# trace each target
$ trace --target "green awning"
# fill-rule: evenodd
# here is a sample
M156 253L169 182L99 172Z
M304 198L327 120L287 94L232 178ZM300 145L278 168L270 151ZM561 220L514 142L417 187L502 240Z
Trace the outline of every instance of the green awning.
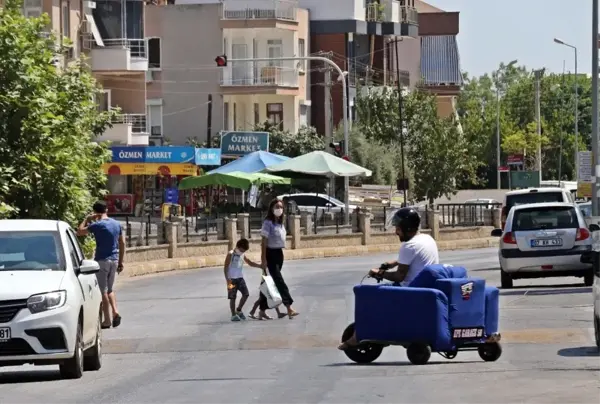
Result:
M216 173L199 176L186 177L179 183L179 190L185 190L220 185L245 190L249 189L252 185L271 184L282 184L280 185L290 184L290 179L264 173L254 173L233 172L229 173Z
M308 177L312 176L319 177L369 177L373 174L370 170L323 151L315 151L293 158L279 164L268 166L263 171L287 177L291 177L295 178L304 176Z

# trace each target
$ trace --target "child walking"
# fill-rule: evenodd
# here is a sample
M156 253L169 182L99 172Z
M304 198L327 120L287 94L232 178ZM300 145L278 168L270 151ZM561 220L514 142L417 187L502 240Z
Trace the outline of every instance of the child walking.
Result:
M254 262L247 258L245 254L249 249L249 241L243 237L236 243L236 248L228 253L225 260L224 269L224 274L226 279L228 291L228 298L230 302L231 317L231 321L236 321L245 320L246 318L242 311L243 307L249 296L248 288L243 277L243 266L245 261L250 267L261 268L261 265ZM238 290L242 296L236 309L236 299Z

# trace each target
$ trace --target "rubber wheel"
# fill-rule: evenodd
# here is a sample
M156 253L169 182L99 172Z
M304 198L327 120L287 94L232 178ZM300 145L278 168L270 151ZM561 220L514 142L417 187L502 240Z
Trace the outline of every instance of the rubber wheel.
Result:
M101 369L102 365L102 330L101 326L102 320L102 314L100 313L98 321L95 344L91 347L85 352L84 363L84 371L97 371Z
M513 280L511 276L503 270L501 268L501 287L504 289L509 289L513 287Z
M432 353L431 348L428 344L420 343L413 343L408 346L407 351L407 356L410 362L415 365L426 365L430 358Z
M479 356L486 362L493 362L499 359L502 353L502 348L499 342L493 342L491 343L486 343L479 346L478 349Z
M584 276L584 285L587 287L593 286L594 280L594 273L590 270L588 274L587 272Z
M82 326L79 322L77 329L76 339L73 357L63 362L60 366L60 373L62 378L69 379L78 379L83 376L84 368L84 357L82 335Z
M345 350L344 352L349 359L356 363L364 364L373 362L380 356L383 350L383 346L377 344L365 343ZM355 330L354 323L347 326L342 335L341 343L348 341L354 334Z
M600 349L600 318L596 317L595 317L594 321L595 337L596 346Z

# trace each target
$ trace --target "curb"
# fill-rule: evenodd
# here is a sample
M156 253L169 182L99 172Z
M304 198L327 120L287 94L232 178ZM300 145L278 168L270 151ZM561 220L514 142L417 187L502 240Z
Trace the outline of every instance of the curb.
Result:
M221 255L178 258L154 261L126 264L126 270L123 277L134 277L164 272L223 266L225 257ZM285 260L294 260L357 256L381 253L395 253L399 248L398 244L384 244L382 245L364 245L317 248L310 248L286 251ZM498 247L498 238L483 238L481 239L474 239L447 241L438 241L438 247L441 251ZM259 259L258 253L250 253L249 257L255 260Z

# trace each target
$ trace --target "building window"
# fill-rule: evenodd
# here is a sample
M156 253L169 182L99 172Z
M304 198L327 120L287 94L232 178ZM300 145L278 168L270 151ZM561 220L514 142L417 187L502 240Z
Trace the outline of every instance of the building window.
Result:
M98 110L102 112L106 112L110 110L111 106L111 90L109 89L105 89L97 93L96 97L98 108Z
M267 40L267 48L268 58L273 59L279 58L283 57L283 44L281 39L275 39L273 40ZM282 67L282 60L271 60L268 62L269 66L275 66Z
M303 39L299 39L298 42L298 57L305 57L306 55L305 40ZM306 71L306 60L304 60L300 62L303 70Z
M256 125L260 124L260 120L259 105L258 103L254 103L254 124Z
M163 132L162 128L163 122L163 109L162 105L147 105L147 111L148 119L150 130L150 136L157 137L163 136Z
M266 105L267 111L267 119L273 124L279 126L279 130L283 130L283 103L271 103Z
M30 18L40 17L43 12L43 4L42 0L24 0L23 7L23 12L25 17Z
M299 125L300 127L304 126L308 126L308 106L304 104L300 104L299 107Z
M151 69L161 69L161 42L160 38L148 38L148 67Z
M69 1L63 1L61 6L62 12L62 35L65 37L70 38L71 36L70 25L70 6Z
M223 111L223 127L225 131L229 131L229 104L228 102L224 102Z

